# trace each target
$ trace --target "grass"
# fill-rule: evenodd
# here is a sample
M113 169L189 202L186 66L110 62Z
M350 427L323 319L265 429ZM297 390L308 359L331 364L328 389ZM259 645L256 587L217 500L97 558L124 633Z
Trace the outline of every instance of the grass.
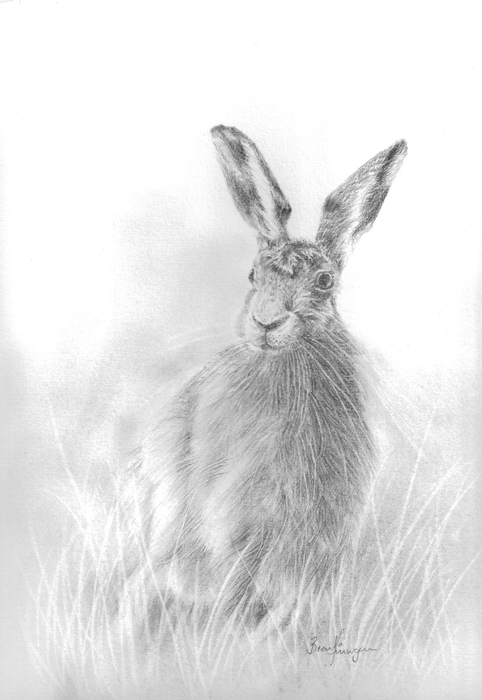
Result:
M189 609L157 592L157 623L149 625L150 610L146 590L157 586L153 565L144 554L147 577L134 586L126 573L124 524L117 504L121 483L115 470L101 481L91 469L82 479L71 468L52 413L53 434L63 465L62 487L51 494L48 509L61 514L62 534L50 549L37 546L37 535L32 532L39 577L31 591L32 606L24 626L31 653L58 698L100 699L217 698L276 697L283 690L286 697L321 698L401 697L399 685L414 677L417 689L437 677L454 678L459 673L460 635L458 616L463 588L476 560L462 544L467 533L464 515L471 505L475 486L468 464L451 459L439 460L440 416L446 403L442 395L415 430L407 429L409 412L390 406L391 436L383 446L381 463L368 496L354 553L343 565L337 578L322 590L300 593L295 611L287 625L268 615L256 630L249 627L241 614L226 618L221 614L223 581L217 602L209 610L196 603ZM357 655L329 653L341 638L343 650L370 649ZM113 614L115 595L124 590L121 616ZM314 637L324 650L309 654ZM140 532L137 547L145 552ZM413 685L407 697L418 697Z

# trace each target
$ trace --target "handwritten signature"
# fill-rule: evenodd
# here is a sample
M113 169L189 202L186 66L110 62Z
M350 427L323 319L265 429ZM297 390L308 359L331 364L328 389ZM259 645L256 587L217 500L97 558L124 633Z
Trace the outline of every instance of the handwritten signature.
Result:
M316 635L310 639L310 643L306 651L308 654L323 653L332 656L330 667L334 664L335 659L337 655L349 656L354 663L358 662L360 654L368 652L374 652L378 649L369 647L358 647L348 648L343 641L345 631L343 628L335 637L334 645L330 646L326 646L319 644Z

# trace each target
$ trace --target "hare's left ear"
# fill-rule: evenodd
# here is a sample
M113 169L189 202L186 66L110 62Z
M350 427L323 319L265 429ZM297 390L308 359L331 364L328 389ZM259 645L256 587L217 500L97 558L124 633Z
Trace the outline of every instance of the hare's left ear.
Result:
M325 254L341 269L344 265L353 246L362 235L371 228L381 208L382 204L407 152L407 143L402 140L397 142L368 161L327 197L324 204L322 217L316 239Z
M287 238L286 223L291 213L291 208L261 153L250 139L235 127L215 126L211 131L227 184L237 207L243 217L257 232L262 243L271 243L283 238Z

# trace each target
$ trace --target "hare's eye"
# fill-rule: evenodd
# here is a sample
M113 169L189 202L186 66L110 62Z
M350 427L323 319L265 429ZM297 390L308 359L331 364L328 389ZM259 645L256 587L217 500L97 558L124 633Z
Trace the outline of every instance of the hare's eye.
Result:
M253 283L255 278L255 274L254 267L250 272L248 278L251 283Z
M329 272L321 271L316 274L315 279L315 283L317 287L325 291L329 290L333 287L334 283L334 279L333 275Z

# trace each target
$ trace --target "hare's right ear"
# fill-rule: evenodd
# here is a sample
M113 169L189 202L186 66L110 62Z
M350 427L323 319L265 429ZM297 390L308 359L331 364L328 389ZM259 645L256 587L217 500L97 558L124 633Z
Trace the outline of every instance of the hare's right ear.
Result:
M341 270L352 248L362 234L371 228L379 212L390 187L400 167L407 152L407 143L402 139L379 153L355 172L341 185L328 196L324 203L323 212L316 239L322 250Z
M236 128L219 125L213 128L211 132L228 186L237 207L244 219L255 228L262 242L271 243L287 237L286 223L291 213L291 208L261 153L250 139Z

